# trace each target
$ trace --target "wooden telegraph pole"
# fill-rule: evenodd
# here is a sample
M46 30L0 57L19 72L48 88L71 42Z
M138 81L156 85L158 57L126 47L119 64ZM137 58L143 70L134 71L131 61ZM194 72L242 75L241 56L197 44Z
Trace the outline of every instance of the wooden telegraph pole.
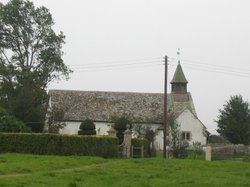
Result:
M166 151L167 141L168 131L167 114L167 84L168 68L168 58L169 57L165 56L165 71L164 88L164 112L163 127L164 127L163 134L163 157L166 158L167 158Z

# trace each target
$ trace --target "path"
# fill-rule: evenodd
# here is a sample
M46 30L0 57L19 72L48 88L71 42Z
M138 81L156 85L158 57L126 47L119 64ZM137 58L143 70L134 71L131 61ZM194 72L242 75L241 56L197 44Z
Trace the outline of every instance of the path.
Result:
M36 173L42 174L43 173L65 173L70 172L81 171L94 167L101 167L106 165L109 163L103 163L99 164L95 164L87 165L80 167L71 168L59 169L47 171L35 172L37 171L30 173L20 173L14 174L0 175L0 179L4 179L20 177L24 177L32 175Z

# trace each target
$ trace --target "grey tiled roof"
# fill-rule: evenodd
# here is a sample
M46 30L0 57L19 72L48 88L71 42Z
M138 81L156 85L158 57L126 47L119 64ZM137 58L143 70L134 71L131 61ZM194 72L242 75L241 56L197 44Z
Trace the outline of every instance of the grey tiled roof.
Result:
M112 116L120 116L124 114L131 114L137 123L162 123L163 119L163 107L164 95L161 93L144 93L122 92L87 91L59 90L50 90L49 92L51 105L54 105L61 108L65 110L65 121L81 121L87 118L89 118L95 121L101 121L106 122L110 121ZM177 115L184 109L188 107L196 116L196 113L192 101L190 93L182 95L168 94L168 110L173 110Z

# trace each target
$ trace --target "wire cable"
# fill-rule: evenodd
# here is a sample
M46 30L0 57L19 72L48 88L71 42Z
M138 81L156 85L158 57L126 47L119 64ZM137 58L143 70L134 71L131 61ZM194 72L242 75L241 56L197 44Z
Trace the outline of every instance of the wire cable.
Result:
M141 65L135 66L119 67L118 66L114 67L101 67L94 69L78 69L74 71L75 73L88 72L106 71L122 70L133 69L143 68L154 67L159 66L157 67L162 66L164 65L162 63L158 63L156 64L150 64L142 66Z
M143 61L141 62L146 61L153 61L162 59L162 57L158 57L154 58L143 58L137 59L123 60L107 61L94 63L82 64L73 64L69 66L87 66L98 65L113 64L125 63L130 62L138 62Z
M98 65L94 64L90 65L84 65L76 67L74 68L81 69L93 69L98 68L113 67L129 66L142 65L151 64L155 64L161 62L159 61L151 61L147 62L138 62L130 63L114 64L106 64Z

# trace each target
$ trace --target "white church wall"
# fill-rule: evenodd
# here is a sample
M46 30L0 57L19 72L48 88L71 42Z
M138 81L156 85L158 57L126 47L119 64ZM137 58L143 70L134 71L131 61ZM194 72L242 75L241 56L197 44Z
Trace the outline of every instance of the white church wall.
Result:
M190 132L191 134L191 140L189 141L189 145L191 146L193 142L197 141L202 143L200 144L205 145L206 145L206 138L204 135L204 127L200 121L188 110L185 110L177 119L177 123L180 124L180 130L186 132ZM158 124L139 124L145 127L149 126L154 130L158 132L155 139L155 147L158 151L163 149L163 130L158 130L157 130L158 128L162 125ZM62 134L78 134L79 127L81 123L82 122L77 122L67 121L66 123L66 127L59 132ZM93 122L95 123L97 135L108 135L107 131L110 129L111 123L103 122Z
M81 122L70 121L66 121L66 127L60 130L60 134L69 134L73 135L74 134L78 134L78 132ZM96 127L96 131L97 135L108 135L107 131L110 129L111 125L111 123L103 122L94 122ZM155 141L155 147L157 150L161 150L163 145L163 131L161 130L156 131L158 132ZM149 126L154 130L156 130L162 125L158 124L139 124L141 125L145 127ZM135 133L133 133L133 137L135 137ZM137 125L139 125L138 124L134 124Z
M81 122L75 121L77 122L73 121L66 121L66 126L62 129L60 130L60 134L69 134L73 135L74 134L78 134L78 132ZM95 123L96 131L97 135L108 135L107 131L110 129L110 123L100 122L93 122Z
M156 150L163 150L163 130L158 130L158 133L156 137L155 144Z
M82 122L78 122L66 121L65 124L66 122L66 126L62 129L60 130L60 134L68 134L72 135L74 134L78 134L79 127L81 123Z
M205 129L203 125L193 114L190 110L186 109L176 120L180 127L181 132L190 132L191 136L191 137L190 141L188 141L190 146L192 146L193 142L199 141L202 145L206 145L206 137L204 133L205 133Z

